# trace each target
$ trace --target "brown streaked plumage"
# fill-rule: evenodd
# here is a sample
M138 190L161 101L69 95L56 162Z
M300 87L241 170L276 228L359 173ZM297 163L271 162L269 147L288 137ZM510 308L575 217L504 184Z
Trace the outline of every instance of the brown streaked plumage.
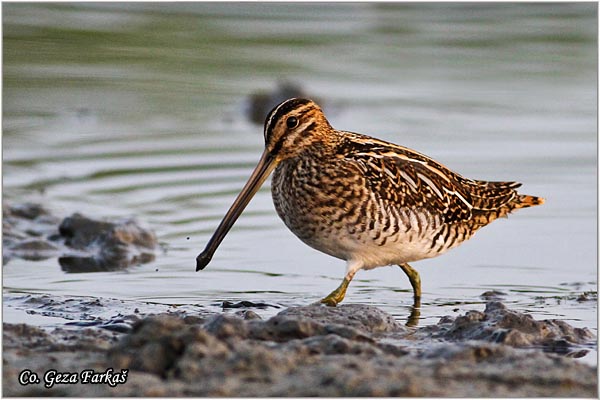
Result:
M465 178L432 159L413 150L364 135L333 129L318 105L308 99L289 99L275 107L266 118L264 129L265 149L258 165L204 250L197 258L197 270L203 269L209 262L220 243L252 197L273 170L272 195L277 212L288 228L306 244L325 253L347 261L347 272L342 284L321 302L333 306L343 300L348 285L358 270L396 264L407 274L414 291L415 306L419 304L421 289L419 274L407 263L440 255L468 239L480 228L517 209L542 204L545 199L519 194L516 189L521 185L515 182L490 182Z

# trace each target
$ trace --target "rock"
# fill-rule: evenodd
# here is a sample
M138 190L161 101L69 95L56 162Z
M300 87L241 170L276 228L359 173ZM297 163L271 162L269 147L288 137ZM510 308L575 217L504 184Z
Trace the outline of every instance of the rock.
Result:
M275 308L280 308L279 306L266 303L262 302L242 301L235 303L227 300L223 301L221 306L223 309L242 308L256 308L265 309L270 307Z
M492 291L487 291L481 294L480 297L485 300L498 300L507 295L506 294L506 293L496 290L490 290Z
M31 260L40 260L57 257L60 265L65 272L90 272L120 269L132 265L154 261L154 251L157 246L157 240L153 232L140 226L134 219L128 219L113 221L101 221L92 219L76 213L61 221L41 205L29 203L18 205L3 205L3 260L5 264L15 257Z
M121 318L111 320L107 321L98 320L88 321L75 321L66 323L65 325L73 326L86 327L90 327L94 326L100 328L115 332L124 333L129 333L132 329L131 324L127 321Z
M59 232L65 239L65 244L70 247L76 249L85 250L92 244L98 245L98 242L107 242L112 244L107 251L120 252L120 247L124 245L131 245L147 249L153 249L157 243L155 235L151 232L140 227L131 219L126 219L122 221L110 222L93 220L78 213L76 213L71 216L64 219L59 226Z
M153 249L158 245L154 233L139 226L132 218L114 222L99 221L91 219L80 214L76 213L64 219L59 226L59 233L64 239L65 245L73 249L84 251L85 255L75 255L60 257L59 262L65 272L85 272L120 269L131 265L149 262L154 260Z

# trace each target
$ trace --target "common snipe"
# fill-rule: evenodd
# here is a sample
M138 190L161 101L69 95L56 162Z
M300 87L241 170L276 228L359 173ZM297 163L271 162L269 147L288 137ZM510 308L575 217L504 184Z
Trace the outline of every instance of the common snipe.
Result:
M264 127L265 149L256 168L203 251L197 258L197 270L204 269L219 245L250 200L273 170L272 195L276 210L288 228L305 243L320 251L347 261L346 275L341 285L320 302L333 306L342 301L348 285L358 270L398 264L407 275L413 288L416 305L421 295L420 275L407 263L437 256L469 239L478 229L516 209L542 204L545 199L519 194L516 190L521 184L514 182L492 182L467 179L428 157L413 150L364 135L333 129L319 106L310 100L293 98L280 103L267 116Z

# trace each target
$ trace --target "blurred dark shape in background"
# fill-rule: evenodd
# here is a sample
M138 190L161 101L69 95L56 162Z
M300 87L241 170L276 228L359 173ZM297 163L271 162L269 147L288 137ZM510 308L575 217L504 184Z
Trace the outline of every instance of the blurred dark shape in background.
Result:
M309 98L319 103L319 99L308 95L298 82L284 81L280 81L272 91L262 91L252 94L249 99L246 108L247 115L250 121L256 124L263 124L268 113L277 105L287 99L296 97Z

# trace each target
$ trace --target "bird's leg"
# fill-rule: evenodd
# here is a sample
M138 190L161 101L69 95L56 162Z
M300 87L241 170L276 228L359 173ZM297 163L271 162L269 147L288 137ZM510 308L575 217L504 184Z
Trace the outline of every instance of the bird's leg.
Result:
M353 278L356 272L363 267L362 262L348 261L346 275L340 286L320 301L322 303L328 306L332 306L333 307L340 303L344 298L348 287L350 282Z
M415 304L420 304L421 292L421 282L420 278L419 273L408 264L404 263L399 265L399 266L405 273L408 277L410 282L413 289L414 297Z
M320 301L322 303L328 306L334 307L344 299L347 288L350 282L351 281L346 278L345 277L340 286L333 291L327 296Z

